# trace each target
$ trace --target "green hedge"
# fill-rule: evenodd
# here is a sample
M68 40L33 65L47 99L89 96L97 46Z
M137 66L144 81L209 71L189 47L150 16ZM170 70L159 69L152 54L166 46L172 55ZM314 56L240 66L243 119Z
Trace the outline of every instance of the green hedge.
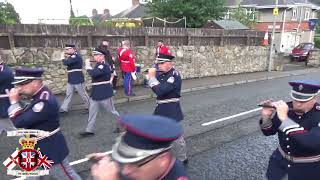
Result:
M320 48L320 37L315 37L314 40L315 46L316 48Z

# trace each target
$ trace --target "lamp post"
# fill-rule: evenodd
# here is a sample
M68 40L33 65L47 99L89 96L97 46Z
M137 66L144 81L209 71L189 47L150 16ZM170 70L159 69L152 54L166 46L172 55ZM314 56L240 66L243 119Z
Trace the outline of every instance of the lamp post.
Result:
M274 13L273 25L272 34L270 48L269 61L268 61L269 63L268 68L268 72L271 72L272 71L273 63L273 55L274 51L273 53L274 49L273 51L274 41L275 30L276 22L276 16ZM275 8L277 8L278 4L278 0L275 0Z

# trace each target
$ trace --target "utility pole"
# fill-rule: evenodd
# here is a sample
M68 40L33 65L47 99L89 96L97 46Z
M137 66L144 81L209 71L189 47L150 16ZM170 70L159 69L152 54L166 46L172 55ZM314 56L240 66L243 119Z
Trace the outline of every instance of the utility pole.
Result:
M273 51L274 45L275 31L276 21L276 17L275 13L273 13L274 17L273 22L272 37L271 36L270 52L269 57L268 72L271 72L272 71L273 63L273 59L274 51L273 53L274 49ZM275 0L275 8L279 7L278 6L278 0Z

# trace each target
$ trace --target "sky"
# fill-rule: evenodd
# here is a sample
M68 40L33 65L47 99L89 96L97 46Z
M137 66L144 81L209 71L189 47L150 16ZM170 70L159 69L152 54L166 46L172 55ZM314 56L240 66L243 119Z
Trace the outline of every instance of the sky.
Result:
M0 2L6 1L10 3L14 6L16 11L18 12L23 23L30 24L34 24L39 22L39 19L47 19L41 21L44 23L48 23L48 22L52 23L56 22L55 24L63 23L67 23L67 19L69 18L70 14L70 9L69 0L0 0ZM74 12L76 16L86 15L91 18L91 12L93 8L97 9L99 14L103 14L103 9L109 9L112 16L130 7L132 3L132 0L72 0L72 4ZM56 19L54 20L47 20L49 19Z

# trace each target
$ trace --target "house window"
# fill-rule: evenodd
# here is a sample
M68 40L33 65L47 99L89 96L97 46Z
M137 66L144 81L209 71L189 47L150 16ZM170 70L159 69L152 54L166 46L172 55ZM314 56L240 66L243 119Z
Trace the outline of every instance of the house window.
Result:
M295 8L293 9L292 10L292 16L291 20L297 20L297 9Z
M146 4L150 1L148 0L139 0L139 3L142 4Z
M250 20L254 20L255 18L255 9L249 8L250 9L246 9L246 12L247 18L248 16Z
M230 19L230 13L231 13L229 9L228 9L226 13L225 11L224 19L226 19L226 20Z
M305 13L304 20L309 20L310 16L310 11L308 9Z

